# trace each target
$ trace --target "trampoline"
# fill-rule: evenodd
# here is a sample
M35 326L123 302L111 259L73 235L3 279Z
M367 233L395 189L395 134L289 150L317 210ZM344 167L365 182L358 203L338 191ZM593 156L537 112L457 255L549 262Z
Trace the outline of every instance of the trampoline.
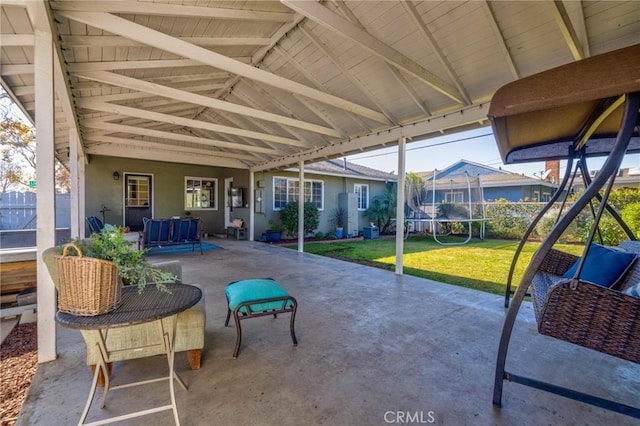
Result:
M414 180L407 180L405 191L407 214L405 220L408 224L412 224L414 229L421 228L425 223L428 227L427 233L431 234L436 242L442 245L460 245L465 244L471 240L473 233L473 223L479 223L479 239L484 239L486 216L482 183L479 175L471 177L467 171L456 175L439 177L438 170L434 170L433 175L422 185L417 185ZM444 241L438 237L454 234L466 235L462 241ZM404 237L408 236L410 226L406 226Z

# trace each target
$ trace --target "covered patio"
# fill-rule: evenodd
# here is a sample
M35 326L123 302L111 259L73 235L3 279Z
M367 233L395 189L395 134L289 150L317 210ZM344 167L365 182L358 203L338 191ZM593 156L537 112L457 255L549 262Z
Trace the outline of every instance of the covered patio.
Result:
M176 392L183 424L365 424L406 423L407 418L453 424L556 424L561 423L632 424L626 417L508 383L502 411L490 404L494 363L504 311L499 297L402 275L403 235L396 235L396 274L303 254L303 219L299 219L299 251L253 243L260 173L297 167L299 182L305 182L305 164L397 145L397 221L403 220L406 143L488 125L487 114L492 96L501 85L551 68L639 43L640 10L634 1L555 2L275 1L52 1L2 0L0 84L37 129L38 213L54 210L54 157L70 169L71 181L71 236L84 236L85 202L92 195L116 198L125 208L122 187L89 186L90 171L102 158L131 161L162 164L164 179L172 179L172 166L204 168L221 181L241 176L248 190L248 241L216 241L225 249L182 257L185 282L205 285L207 318L205 359L201 371L188 371L182 353L175 363L191 390ZM21 424L69 424L78 420L90 379L84 360L84 345L78 333L55 325L56 292L41 256L55 241L55 218L39 213L37 227L39 369L20 420ZM509 361L570 387L590 389L637 406L640 378L634 365L538 336L528 307L517 324ZM292 348L286 325L266 319L248 323L239 359L231 360L234 330L222 327L226 311L223 288L231 280L269 276L278 280L299 299L298 347ZM110 395L108 412L165 397L157 393L127 391ZM114 376L133 378L165 363L142 361L117 366ZM210 214L222 226L230 219L223 207ZM302 210L304 185L298 185L297 199ZM173 419L158 416L156 424L171 424Z
M304 253L263 243L212 239L224 249L170 257L182 261L185 282L200 284L205 289L207 324L202 369L189 370L185 352L176 356L176 368L190 390L175 389L181 424L295 425L306 424L348 425L370 425L407 422L407 417L437 424L529 425L538 424L603 424L632 425L638 422L629 417L507 382L502 410L491 404L496 345L506 310L499 296ZM522 308L511 347L512 370L527 373L637 406L640 375L637 365L538 335L530 304ZM40 365L20 418L19 424L75 424L79 419L92 378L85 362L85 347L79 331L59 329L59 360ZM224 286L234 280L266 276L275 278L299 300L296 328L299 344L293 348L288 331L288 318L264 318L244 322L243 346L237 359L231 358L236 335L233 326L223 327L226 313ZM169 397L165 385L155 384L132 390L110 392L105 410L92 406L89 421L167 402ZM113 375L115 382L125 382L167 370L162 356L115 364ZM128 424L173 424L173 417L169 413L150 415Z

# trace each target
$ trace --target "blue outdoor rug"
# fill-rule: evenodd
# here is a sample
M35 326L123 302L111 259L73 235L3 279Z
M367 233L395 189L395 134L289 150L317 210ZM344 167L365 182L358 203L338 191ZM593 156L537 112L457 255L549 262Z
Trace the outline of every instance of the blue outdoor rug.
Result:
M172 245L160 247L151 247L145 255L150 255L179 254L190 253L199 254L200 252L199 245L195 245L195 248L193 248L192 244L183 244L181 245ZM212 243L204 242L202 244L202 251L208 251L221 249L223 248Z

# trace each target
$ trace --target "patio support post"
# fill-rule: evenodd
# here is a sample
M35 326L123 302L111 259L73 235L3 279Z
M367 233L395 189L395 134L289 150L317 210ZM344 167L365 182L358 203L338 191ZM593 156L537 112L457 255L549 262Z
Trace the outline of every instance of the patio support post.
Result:
M54 114L53 41L51 32L46 29L35 29L34 61L35 101L37 114L36 119L36 153L37 157L36 170L37 192L37 291L38 320L37 324L38 346L38 362L43 363L56 359L56 326L54 318L56 307L56 298L55 287L43 261L42 254L46 249L55 245L55 215L48 212L55 212L54 134Z
M395 272L398 276L403 274L403 259L404 237L404 212L405 196L404 189L405 185L406 139L401 136L398 140L398 170L397 193L396 220L396 263Z
M249 172L249 192L248 196L249 200L249 241L254 241L255 223L255 173L251 169Z
M78 136L76 128L71 127L69 130L69 146L70 186L70 222L71 238L79 238L79 226L80 222L79 207L78 174L78 165L79 161L78 156Z
M80 238L84 238L85 235L86 223L84 219L86 217L85 208L85 164L86 158L83 154L78 160L78 194L79 206L78 204L79 212L79 223L78 230Z
M304 252L304 161L299 161L299 187L298 210L298 252Z

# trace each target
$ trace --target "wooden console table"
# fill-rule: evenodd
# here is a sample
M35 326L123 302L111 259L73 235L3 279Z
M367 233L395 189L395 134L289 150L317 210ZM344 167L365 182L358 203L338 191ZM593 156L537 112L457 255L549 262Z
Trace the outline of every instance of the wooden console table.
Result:
M56 320L61 326L81 330L86 330L96 333L96 339L100 354L99 364L95 371L87 402L81 417L79 424L97 425L115 422L171 409L177 426L179 421L174 391L174 378L186 391L186 387L174 370L174 349L173 345L176 328L176 315L181 312L195 305L202 297L201 290L194 286L183 284L166 284L171 293L162 292L150 284L142 293L138 293L137 287L133 286L123 288L120 307L106 314L88 317L59 312L56 313ZM106 339L109 329L143 323L156 321L158 328L158 341L157 345L162 347L167 356L169 371L168 376L111 387L106 363L112 362L110 351L106 344ZM146 384L159 381L168 380L170 390L171 404L89 423L84 423L94 398L100 371L105 375L105 386L100 408L104 408L107 395L110 390ZM162 318L172 317L173 323L173 335L164 330Z

